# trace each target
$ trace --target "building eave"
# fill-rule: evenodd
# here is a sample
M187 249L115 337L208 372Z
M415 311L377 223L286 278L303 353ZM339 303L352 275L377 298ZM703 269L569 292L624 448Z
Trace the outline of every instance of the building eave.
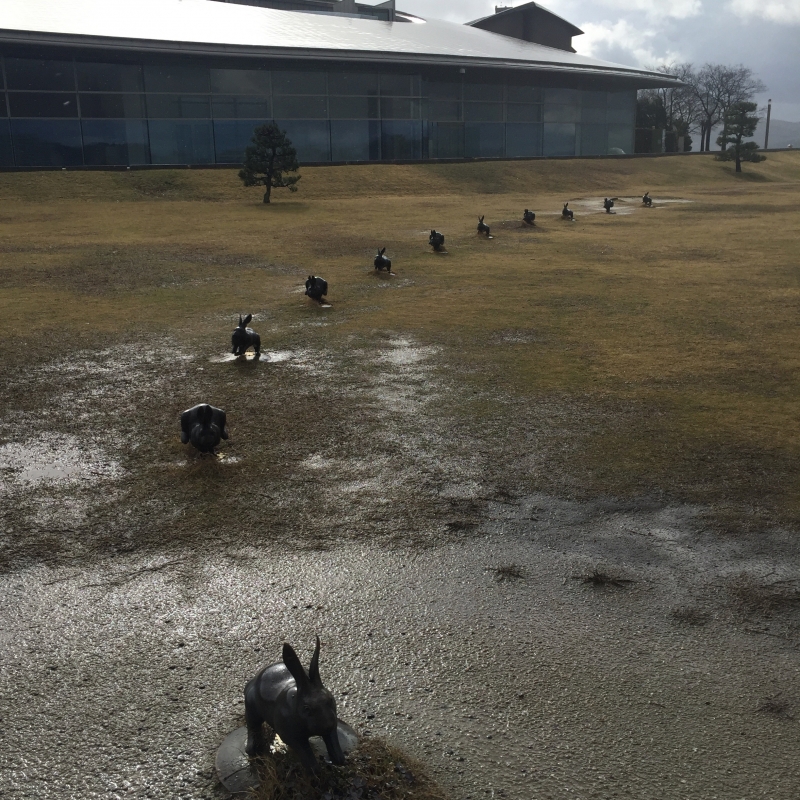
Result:
M0 30L0 43L19 45L42 46L137 53L144 52L163 55L253 59L275 59L368 64L380 63L412 66L450 67L464 69L474 68L509 69L565 75L579 75L635 81L640 88L652 88L681 85L679 81L668 76L614 66L594 65L569 65L557 60L541 60L534 62L526 60L452 56L441 54L407 53L380 53L376 51L234 45L222 43L178 42L110 37L52 34L46 33Z

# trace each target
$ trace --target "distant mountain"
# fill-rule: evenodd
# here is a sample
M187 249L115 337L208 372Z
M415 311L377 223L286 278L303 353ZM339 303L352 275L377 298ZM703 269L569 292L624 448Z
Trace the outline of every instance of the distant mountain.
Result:
M769 148L783 148L791 145L795 148L800 148L800 122L792 122L776 119L772 119L770 123ZM754 139L762 148L764 145L764 139L765 135L766 121L762 120L758 127Z

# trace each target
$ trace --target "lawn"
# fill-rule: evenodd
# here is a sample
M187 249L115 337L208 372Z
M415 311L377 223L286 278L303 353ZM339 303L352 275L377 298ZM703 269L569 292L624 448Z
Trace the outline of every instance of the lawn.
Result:
M800 519L798 486L800 361L797 322L800 305L800 153L779 153L739 174L710 157L303 168L298 194L279 193L264 207L259 190L242 188L234 170L21 173L0 175L0 316L2 380L0 443L43 440L50 449L99 446L127 477L122 482L53 488L55 504L84 503L67 525L57 513L41 520L41 497L24 497L3 512L7 528L25 534L3 538L4 566L73 552L179 541L281 538L322 546L332 537L370 534L427 541L454 512L442 503L442 486L461 477L476 488L458 511L465 526L478 503L499 492L686 502L704 506L711 526L732 533L766 524L795 525ZM231 426L228 464L186 460L176 436L179 411L204 399L226 408ZM335 509L338 484L327 483L327 508L310 498L323 473L297 469L314 452L339 464L338 483L375 478L404 520L399 526L369 491ZM255 365L221 361L238 314L251 312L267 352L290 354L297 369L281 369L280 356ZM433 401L409 418L419 434L387 428L406 379L399 371L386 395L385 367L427 356L415 378L415 398ZM302 282L312 272L329 280L331 309L318 308L302 295ZM370 261L385 245L396 275L374 275ZM426 241L431 227L445 232L447 254L433 254ZM494 239L477 236L477 216L485 215ZM618 197L615 216L602 213L602 197ZM558 212L569 199L577 221L563 222ZM525 207L537 212L535 228L520 223ZM637 200L648 189L656 202L649 210ZM12 478L23 463L5 459Z

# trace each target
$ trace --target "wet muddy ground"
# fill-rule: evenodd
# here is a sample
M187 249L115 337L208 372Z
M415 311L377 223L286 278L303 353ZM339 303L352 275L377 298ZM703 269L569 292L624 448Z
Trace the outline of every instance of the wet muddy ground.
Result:
M215 749L241 721L244 683L289 640L307 660L317 633L323 641L322 672L348 722L418 757L454 798L694 798L795 800L800 794L800 558L797 553L800 366L797 332L797 154L772 154L739 178L711 158L305 169L301 194L267 206L243 194L233 171L8 175L1 181L0 286L0 796L28 800L141 797L222 800L213 769ZM179 412L204 400L227 410L230 436L215 457L200 457L179 442ZM229 355L230 330L248 312L262 340L261 359ZM330 279L329 309L302 296L310 269ZM386 247L397 275L374 275L374 248ZM426 242L432 227L445 231L448 253L434 254ZM475 223L485 213L494 240L476 235ZM602 212L604 194L619 196L613 217ZM568 197L578 223L558 219ZM523 227L523 208L537 211L536 227ZM643 208L640 193L650 189L655 208Z
M524 433L461 424L447 413L457 379L442 348L397 335L370 342L353 338L347 351L302 346L265 351L261 360L231 360L221 351L154 340L45 360L17 379L18 412L3 419L0 465L3 476L2 672L1 793L13 798L224 797L212 769L215 748L241 720L243 684L289 640L308 658L316 632L323 639L322 675L339 699L341 716L362 731L380 735L423 760L454 797L796 798L800 785L800 722L800 564L789 531L761 531L758 537L723 538L706 526L706 509L650 498L623 502L518 492L515 470L546 464L549 448L569 444L563 418L592 419L590 410L551 402L528 407ZM186 382L214 391L229 411L230 438L216 459L188 454L177 440L177 413L187 404ZM133 406L153 421L146 436L130 436Z

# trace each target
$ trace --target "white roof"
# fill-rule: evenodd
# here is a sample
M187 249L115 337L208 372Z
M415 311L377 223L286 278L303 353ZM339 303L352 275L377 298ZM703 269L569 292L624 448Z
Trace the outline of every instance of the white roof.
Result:
M537 70L590 73L634 79L638 85L664 85L672 82L665 76L610 63L467 26L432 19L415 22L389 22L336 15L310 14L203 0L0 0L0 42L65 44L192 54L237 55L394 62L525 68Z

